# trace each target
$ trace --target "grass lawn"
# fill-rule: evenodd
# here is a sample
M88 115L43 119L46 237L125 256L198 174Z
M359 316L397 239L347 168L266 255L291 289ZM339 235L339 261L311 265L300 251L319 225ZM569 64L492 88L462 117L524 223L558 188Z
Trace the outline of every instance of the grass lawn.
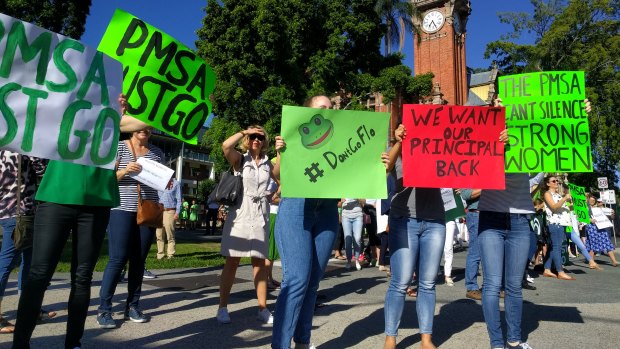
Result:
M225 258L220 255L220 242L193 242L177 240L175 257L171 259L156 260L157 247L154 241L146 261L146 267L153 270L162 269L189 268L196 268L214 266L220 266L224 264ZM69 272L71 260L71 240L66 245L57 268L56 272ZM99 258L94 271L104 271L106 265L109 259L108 254L108 244L107 237L103 244ZM241 264L250 264L250 258L242 258Z

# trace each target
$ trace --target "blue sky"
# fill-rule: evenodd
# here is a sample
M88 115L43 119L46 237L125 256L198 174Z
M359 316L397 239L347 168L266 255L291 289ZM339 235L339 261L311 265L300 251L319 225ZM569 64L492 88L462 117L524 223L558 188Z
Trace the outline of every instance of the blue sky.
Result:
M86 30L81 40L90 46L96 48L116 8L127 11L175 38L191 48L195 48L196 32L202 25L206 0L177 0L172 2L168 0L94 0L86 24ZM487 68L491 62L483 59L486 43L499 39L500 35L510 30L509 26L500 23L496 12L511 11L532 11L531 2L526 0L512 1L484 0L472 0L472 13L467 25L467 66L474 68ZM410 67L413 67L413 38L407 37L404 52L406 56L404 63Z

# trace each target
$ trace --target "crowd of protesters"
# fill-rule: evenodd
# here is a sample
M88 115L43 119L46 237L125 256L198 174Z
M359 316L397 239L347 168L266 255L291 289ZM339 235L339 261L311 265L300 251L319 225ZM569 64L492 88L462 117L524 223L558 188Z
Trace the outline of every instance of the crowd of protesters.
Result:
M330 258L341 260L348 273L375 266L391 276L385 296L385 349L395 348L399 325L407 297L415 297L422 349L436 348L432 341L436 282L444 256L443 278L445 286L456 286L451 274L453 246L468 245L464 281L465 297L481 301L491 348L531 348L522 338L522 289L535 289L530 273L540 265L542 276L569 281L576 279L565 270L563 255L581 255L594 272L602 271L598 256L607 255L613 268L618 266L609 228L600 228L593 211L603 204L595 192L586 194L592 219L586 223L576 222L566 176L553 173L533 175L505 174L506 190L454 189L466 208L460 218L447 220L440 188L415 188L403 186L402 143L406 138L406 130L402 125L397 128L389 151L376 157L386 168L388 199L360 198L311 199L279 197L280 152L286 148L285 140L278 136L274 138L276 157L269 160L270 137L262 126L251 126L229 137L222 145L223 154L235 172L241 174L244 189L237 204L225 207L212 200L200 205L194 200L182 199L178 182L172 178L165 190L160 192L136 181L129 175L142 171L136 158L145 157L161 163L162 151L149 143L150 127L124 115L121 130L131 133L128 139L120 142L115 171L54 161L50 162L2 151L0 218L4 235L0 257L0 302L11 270L21 258L19 281L21 293L15 326L0 314L0 333L14 333L13 348L27 348L38 319L56 315L41 308L45 292L66 241L72 233L73 253L65 349L80 348L90 295L93 270L107 232L110 256L101 285L97 322L104 330L118 327L111 313L112 297L128 263L128 289L124 318L140 324L151 319L140 307L141 282L148 274L144 266L152 241L157 240L157 259L175 257L175 227L196 231L206 219L206 234L215 234L218 224L222 229L221 254L227 258L221 277L219 310L214 316L221 325L232 322L227 305L241 257L251 257L258 307L256 319L273 326L272 348L287 348L312 348L311 339L312 320L320 281ZM33 247L18 251L12 244L11 233L16 224L15 216L33 212L35 199L39 201L36 217ZM135 223L139 195L164 205L164 225L158 230ZM326 109L331 108L331 100L325 96L313 96L303 106ZM272 277L272 261L282 259L283 278L281 283ZM268 309L267 291L280 289L274 314ZM504 338L498 301L504 297L506 334ZM505 129L498 137L505 143L508 137ZM611 221L615 221L614 211L605 210ZM37 175L44 178L36 192ZM23 168L16 168L17 161L23 162ZM482 269L482 280L478 280L480 265Z

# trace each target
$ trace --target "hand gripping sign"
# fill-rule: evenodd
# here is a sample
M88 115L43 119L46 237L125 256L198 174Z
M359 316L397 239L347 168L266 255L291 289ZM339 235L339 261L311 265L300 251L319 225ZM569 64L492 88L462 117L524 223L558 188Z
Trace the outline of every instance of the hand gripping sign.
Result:
M126 12L117 9L99 45L99 49L122 63L124 67L123 89L129 105L127 111L131 115L160 130L176 138L191 144L197 144L197 136L212 109L209 97L215 86L215 75L211 68L191 50L165 33Z
M120 116L111 101L115 101L120 91L122 75L121 64L75 40L5 15L0 15L0 148L32 156L112 169L115 163L119 132Z

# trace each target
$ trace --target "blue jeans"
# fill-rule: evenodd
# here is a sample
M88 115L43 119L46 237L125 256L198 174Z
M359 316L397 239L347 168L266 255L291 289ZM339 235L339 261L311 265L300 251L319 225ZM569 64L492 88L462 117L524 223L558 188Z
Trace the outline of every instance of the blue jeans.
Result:
M273 329L272 342L272 348L281 349L288 349L291 345L291 339L300 344L309 344L316 298L319 284L330 256L333 244L339 228L337 203L337 199L319 199L283 198L279 205L278 216L275 227L275 238L282 262L283 276L280 292L277 299Z
M362 233L363 223L363 216L352 218L348 218L342 217L342 225L344 233L345 245L345 249L347 261L350 261L353 255L352 252L352 247L353 245L355 260L357 260L360 254Z
M473 211L471 212L467 212L466 217L466 222L469 236L468 245L468 249L466 261L465 276L465 282L466 290L479 290L477 279L480 261L480 250L478 240L478 229L479 211Z
M547 255L545 258L544 267L546 269L551 269L552 261L557 272L562 272L562 242L566 239L565 232L565 227L560 225L554 224L548 224L549 231L551 240L551 246L548 246Z
M8 281L10 273L17 263L21 253L21 259L18 277L18 290L21 291L21 287L24 277L28 275L30 267L32 255L32 247L21 251L16 250L12 238L12 234L15 228L16 222L16 218L12 217L13 218L0 219L0 226L2 227L3 235L2 244L0 252L0 301L2 300Z
M484 282L482 296L482 303L484 316L492 348L503 347L504 343L501 326L499 303L499 296L502 285L502 276L504 276L505 301L504 300L508 342L521 342L522 294L522 279L525 269L530 242L530 228L527 215L482 211L479 218L480 229L478 239L481 255Z
M578 232L573 229L570 235L570 238L572 242L576 245L580 252L586 260L588 262L590 262L591 258L588 252L588 251L580 237Z
M391 271L392 275L386 295L384 308L385 318L385 334L389 336L396 336L397 334L404 306L406 290L410 284L413 272L419 259L418 278L418 293L416 303L416 307L420 333L425 334L431 334L432 330L436 299L435 290L435 285L445 242L446 229L444 221L419 219L407 217L389 216L389 223L390 231L388 235L389 241Z
M35 218L31 268L25 280L17 311L12 349L30 349L29 342L40 315L44 294L54 273L70 234L72 246L71 267L71 289L68 296L67 319L65 342L65 349L71 349L81 346L81 340L90 301L92 275L99 255L110 213L110 207L102 207L58 204L45 201L38 206Z
M137 225L136 218L136 212L131 212L120 210L111 210L108 232L109 260L103 275L100 292L100 305L98 309L99 313L112 312L112 301L123 267L129 262L127 277L128 281L126 308L133 307L139 307L145 262L155 233L155 228Z

